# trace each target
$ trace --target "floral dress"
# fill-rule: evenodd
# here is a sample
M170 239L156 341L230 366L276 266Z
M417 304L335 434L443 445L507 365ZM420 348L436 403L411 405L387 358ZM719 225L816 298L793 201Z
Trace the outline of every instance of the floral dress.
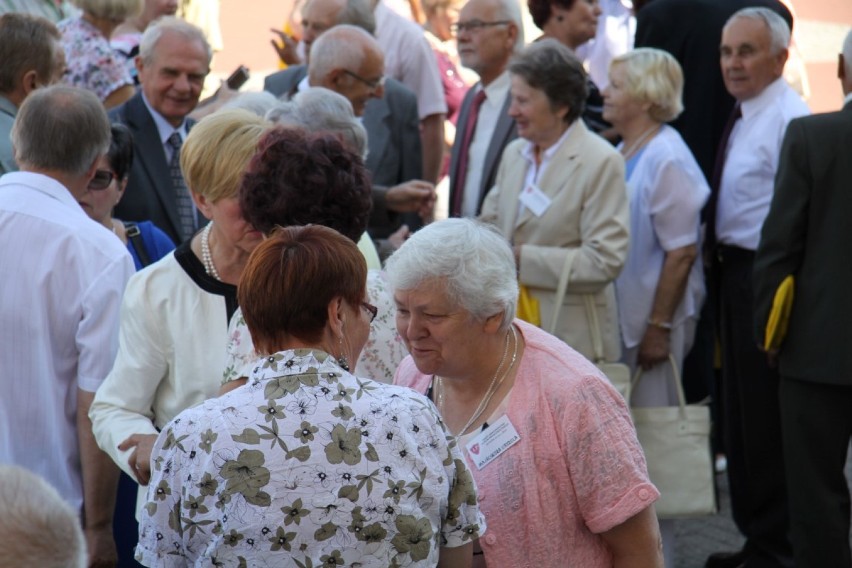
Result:
M152 477L140 522L140 541L135 558L147 566L375 566L436 566L440 547L460 547L485 531L472 477L453 438L445 428L432 402L411 390L361 379L343 370L330 355L316 349L282 351L257 362L246 386L181 413L160 433L152 453Z
M134 84L122 57L114 51L109 42L95 27L81 17L61 21L58 26L62 36L62 43L65 53L67 68L64 80L67 84L86 89L94 93L103 102L112 93L123 86Z
M378 309L378 314L372 323L369 336L356 365L356 370L361 376L385 383L391 383L399 363L409 354L395 327L395 305L383 272L369 269L367 277L367 297ZM226 364L222 380L222 385L247 376L254 365L258 355L254 349L251 337L241 311L238 309L233 316L229 326Z

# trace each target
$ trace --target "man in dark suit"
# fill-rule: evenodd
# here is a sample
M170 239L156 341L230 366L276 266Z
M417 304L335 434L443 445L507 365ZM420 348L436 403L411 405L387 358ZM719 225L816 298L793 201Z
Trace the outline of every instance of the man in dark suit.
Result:
M462 103L457 122L458 127L450 161L449 210L450 216L475 216L479 214L486 195L495 182L498 167L506 145L517 137L515 121L507 114L510 103L508 63L516 48L523 45L523 30L518 3L513 0L470 0L461 10L457 26L457 39L460 58L463 65L477 72L481 80L468 91Z
M434 198L434 185L421 180L422 168L417 102L413 93L401 84L384 76L383 54L377 42L364 29L344 24L335 26L313 41L308 66L293 66L266 78L264 89L278 96L295 94L301 89L313 86L325 87L346 97L352 105L356 116L363 116L363 124L367 132L369 152L365 163L373 176L373 209L369 225L369 234L375 239L386 239L399 225L399 213L420 213L425 216L431 209ZM380 254L385 255L390 251L380 249Z
M196 106L209 68L212 52L201 30L179 18L167 17L147 28L140 44L140 53L136 62L141 89L134 97L110 112L110 120L124 124L131 130L134 141L134 158L126 193L114 212L118 218L136 221L149 220L166 232L177 243L192 236L201 220L182 177L178 160L181 145L193 123L186 117Z
M776 290L786 276L795 276L795 294L787 334L776 355L781 377L779 393L785 466L789 495L791 535L796 567L847 568L852 564L849 542L850 523L849 518L850 495L844 471L852 429L852 352L849 347L848 315L852 313L852 195L850 188L852 173L852 32L846 36L838 70L846 100L842 111L795 119L789 124L782 147L773 200L765 222L754 263L755 319L757 341L763 345L766 327Z

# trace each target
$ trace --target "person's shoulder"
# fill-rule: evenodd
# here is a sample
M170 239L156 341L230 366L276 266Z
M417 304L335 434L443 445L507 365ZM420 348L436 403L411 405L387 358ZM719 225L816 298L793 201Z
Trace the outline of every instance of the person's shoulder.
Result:
M174 292L173 288L175 281L175 277L184 274L172 252L134 274L128 283L127 294L144 294L150 296L158 296L167 297Z
M264 80L264 90L268 91L277 96L281 96L290 87L302 79L307 74L307 69L305 65L292 65L287 68L267 75Z
M395 104L413 103L416 107L417 99L416 94L408 87L399 81L391 77L387 77L385 81L385 97L387 98L389 106L395 106Z

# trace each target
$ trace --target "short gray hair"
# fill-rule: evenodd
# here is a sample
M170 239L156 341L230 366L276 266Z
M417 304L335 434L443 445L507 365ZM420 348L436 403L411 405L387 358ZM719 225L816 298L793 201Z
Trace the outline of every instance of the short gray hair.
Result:
M791 35L791 29L785 20L777 13L769 8L759 7L744 8L736 12L729 18L724 27L727 28L734 20L742 18L761 22L765 24L770 34L770 50L773 55L777 54L789 47Z
M514 47L514 52L518 52L525 46L524 29L524 25L519 2L516 0L493 0L496 2L498 10L497 9L496 19L510 21L515 24L517 31L516 39Z
M367 135L365 128L354 114L350 101L342 95L322 87L314 87L298 93L288 101L281 102L266 114L266 119L270 122L287 126L296 126L311 132L324 132L338 135L342 141L351 151L355 152L365 160L368 152Z
M375 35L376 23L371 0L346 0L345 5L338 15L336 24L341 25L349 25L361 28L371 35Z
M234 109L240 109L248 111L260 117L264 117L267 113L278 105L279 101L273 94L267 91L259 92L243 92L238 94L233 98L226 102L219 110Z
M37 566L41 568L86 568L87 562L85 542L77 512L62 499L56 490L36 474L17 466L1 465L0 470L0 536L0 556L4 566Z
M182 19L172 16L164 16L149 24L142 36L139 47L139 55L144 63L148 64L152 61L156 45L166 33L172 33L180 36L189 41L195 41L202 44L207 55L207 61L209 66L213 54L212 49L202 30L196 26Z
M42 170L52 170L74 175L83 175L98 157L107 153L111 139L110 123L101 101L91 91L64 85L55 85L35 90L26 98L19 111L11 133L11 137L16 159L19 164Z
M381 48L373 37L361 28L349 25L339 25L330 29L321 35L311 45L309 61L309 74L311 83L315 83L325 78L335 69L345 69L352 70L359 69L363 64L366 57L366 49L360 49L364 44L371 45L381 53Z
M581 62L569 48L553 38L546 38L529 45L510 62L509 69L511 74L519 76L531 87L545 93L552 107L568 106L568 112L565 117L565 122L571 124L582 115L588 95L587 76Z
M506 239L491 226L469 219L453 218L433 223L415 233L387 260L386 269L392 290L412 290L423 284L436 279L444 282L447 296L456 305L470 312L474 318L481 321L503 312L502 329L507 329L514 318L518 292L514 254Z

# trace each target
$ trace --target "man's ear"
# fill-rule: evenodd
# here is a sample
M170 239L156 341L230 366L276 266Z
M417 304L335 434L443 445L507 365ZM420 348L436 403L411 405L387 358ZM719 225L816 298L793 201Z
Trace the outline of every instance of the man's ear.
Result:
M22 75L21 82L21 87L24 98L40 86L38 74L35 70L29 70Z

